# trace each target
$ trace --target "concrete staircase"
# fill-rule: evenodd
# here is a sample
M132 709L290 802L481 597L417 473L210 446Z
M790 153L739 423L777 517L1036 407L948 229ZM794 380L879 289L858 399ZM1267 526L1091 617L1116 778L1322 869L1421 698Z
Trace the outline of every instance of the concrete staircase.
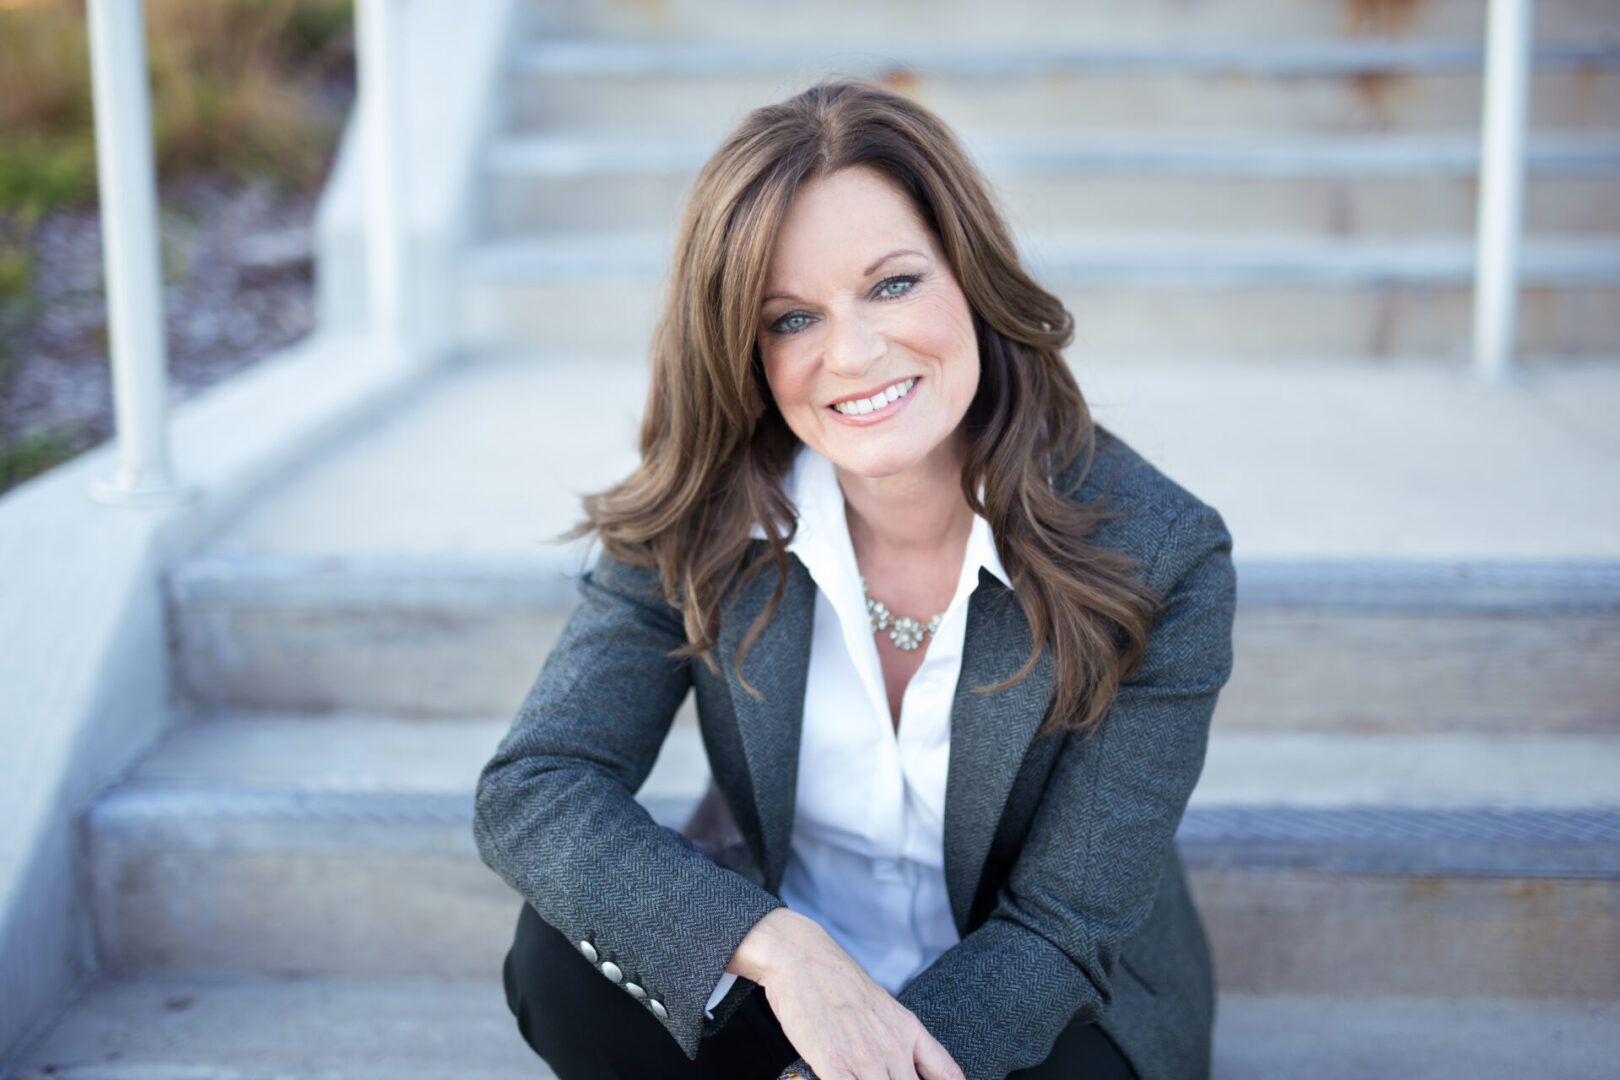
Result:
M469 255L457 307L462 339L482 345L635 352L647 339L674 220L694 173L722 133L751 106L778 99L830 72L873 76L920 98L955 126L995 186L1033 264L1076 315L1081 356L1464 358L1469 344L1483 2L1302 4L1290 15L1253 0L1139 3L1127 17L1102 4L1057 5L1029 0L1011 5L818 5L765 20L732 4L591 5L514 50L506 129L488 149L485 206L489 240ZM1537 359L1614 354L1620 338L1620 21L1611 7L1565 1L1541 4L1527 188L1523 353ZM533 7L537 27L562 16Z
M1099 417L1222 508L1240 542L1237 670L1219 706L1208 764L1179 834L1216 952L1221 987L1218 1076L1601 1075L1619 1047L1620 810L1615 702L1620 700L1620 504L1600 494L1620 452L1598 427L1546 406L1572 400L1620 406L1620 371L1543 372L1534 388L1485 394L1465 378L1406 369L1336 386L1332 411L1301 417L1318 435L1257 488L1273 451L1240 438L1200 469L1227 416L1264 386L1305 413L1329 376L1217 365L1218 385L1178 386L1175 366L1135 365L1089 373ZM627 464L641 379L631 366L488 356L442 372L400 411L261 504L169 579L173 652L185 713L164 744L86 817L89 865L106 979L27 1060L70 1076L535 1074L505 1017L495 974L518 902L478 861L470 843L471 785L556 633L581 553L544 545L573 515L567 489L595 484ZM1356 420L1386 395L1398 398L1453 440L1423 466L1422 486L1359 491L1338 444L1365 437ZM1543 561L1520 557L1538 538L1510 527L1515 511L1493 503L1494 529L1435 505L1432 492L1463 490L1481 460L1511 492L1536 475L1568 479L1537 506ZM661 821L677 823L705 781L695 724L682 716L640 798ZM1431 428L1396 419L1359 466L1384 478L1431 440ZM1505 409L1521 430L1512 470L1491 459ZM1399 544L1375 528L1341 529L1340 512L1369 522L1377 510L1398 522ZM260 1018L300 1037L278 1040L237 1027ZM583 400L625 403L591 410L554 406Z
M1218 709L1209 759L1179 836L1216 954L1218 1077L1598 1077L1620 1049L1620 428L1620 303L1620 10L1601 2L1541 0L1525 339L1536 362L1518 387L1483 387L1463 371L1482 2L1267 4L1251 1L788 6L768 18L734 1L585 4L530 2L510 57L508 117L488 150L485 228L460 265L455 303L466 358L426 379L407 402L264 500L167 577L177 722L164 743L85 815L86 872L105 978L1 1075L113 1078L544 1076L508 1021L497 975L519 900L477 861L470 835L472 785L573 604L582 551L548 542L574 521L579 496L628 470L646 381L640 362L675 207L706 149L741 112L834 69L875 74L916 93L958 127L996 184L1034 262L1074 308L1082 331L1070 358L1099 419L1224 514L1235 536L1240 582L1236 670ZM659 821L678 824L707 779L693 717L682 714L640 798Z

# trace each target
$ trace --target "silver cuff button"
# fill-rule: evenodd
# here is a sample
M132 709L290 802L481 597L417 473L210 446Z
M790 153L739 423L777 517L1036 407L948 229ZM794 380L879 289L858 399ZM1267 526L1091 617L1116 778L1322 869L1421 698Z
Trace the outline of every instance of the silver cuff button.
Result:
M594 964L598 958L597 952L591 943L587 940L583 940L578 943L579 950L588 961Z
M632 982L627 982L623 984L623 989L627 992L634 998L638 1000L642 999L646 997L646 991L636 983Z
M663 1005L655 999L649 999L648 1004L649 1008L656 1017L661 1020L667 1019L668 1015L667 1011Z
M607 977L610 981L616 984L621 982L623 978L622 970L615 964L609 961L602 963L600 969L603 975Z

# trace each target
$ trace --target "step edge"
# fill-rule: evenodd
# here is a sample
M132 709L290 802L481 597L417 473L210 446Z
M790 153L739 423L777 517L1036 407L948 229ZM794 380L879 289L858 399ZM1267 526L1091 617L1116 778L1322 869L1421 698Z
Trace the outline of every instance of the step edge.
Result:
M1029 175L1086 170L1098 172L1153 170L1168 175L1214 175L1341 178L1450 175L1471 176L1478 172L1481 150L1477 134L1190 137L1181 132L1155 136L1064 136L1042 139L968 139L967 149L979 165L1006 182L1014 171ZM712 151L715 141L698 138L519 132L497 136L486 149L481 161L494 179L539 180L665 173L683 177L695 173ZM1527 139L1524 162L1527 172L1610 175L1620 172L1620 136L1546 135Z
M527 557L353 555L341 557L271 553L215 554L181 562L165 575L170 602L183 607L254 605L269 607L378 607L390 609L571 607L578 602L581 573L589 565L577 550L559 550ZM1620 561L1368 560L1260 560L1235 558L1238 603L1240 607L1532 614L1620 614Z
M1067 236L1043 236L1025 244L1025 262L1052 287L1082 286L1097 281L1125 285L1193 285L1234 288L1282 284L1304 287L1392 285L1473 286L1476 248L1471 239L1432 241L1340 241L1306 237L1285 240L1217 239L1199 241ZM619 280L652 284L665 278L668 256L668 241L614 238L601 247L573 234L553 236L538 233L475 245L461 260L459 270L467 285L547 284L550 280ZM1611 286L1620 282L1620 241L1529 240L1521 247L1520 280L1531 286Z
M529 41L514 51L508 64L513 75L633 77L779 75L784 71L833 65L852 74L880 76L898 69L936 75L989 77L1067 73L1163 71L1172 74L1348 75L1383 72L1424 73L1482 70L1486 48L1477 41L1461 39L1334 41L1303 41L1269 45L1107 45L1092 47L904 47L875 50L731 45L702 42L640 42L578 38ZM1620 67L1620 48L1601 42L1534 41L1530 55L1535 69L1557 71L1583 67Z
M1314 807L1267 805L1188 806L1175 837L1188 865L1202 868L1309 869L1370 873L1620 879L1620 806L1564 809L1535 808L1370 806ZM462 829L470 840L473 815L472 793L312 792L134 786L108 793L87 812L87 827L97 841L161 838L172 846L203 851L232 847L219 836L233 827L272 826L279 832L273 843L256 833L246 845L257 850L321 846L313 830L352 827L384 828L397 836L403 828ZM678 830L700 796L664 794L640 799L655 822ZM174 833L188 829L207 833L192 844ZM423 846L444 850L436 839ZM337 842L353 843L347 832Z

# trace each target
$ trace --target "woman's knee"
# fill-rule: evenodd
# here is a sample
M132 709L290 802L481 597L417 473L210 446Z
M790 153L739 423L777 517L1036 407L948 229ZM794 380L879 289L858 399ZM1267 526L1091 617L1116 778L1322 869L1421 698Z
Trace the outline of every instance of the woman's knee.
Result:
M560 1080L592 1080L625 1077L685 1080L692 1075L692 1065L667 1031L641 1005L603 977L573 944L525 903L503 969L506 997L524 1039L551 1067Z
M1008 1080L1066 1080L1071 1077L1082 1076L1099 1080L1137 1080L1137 1074L1121 1050L1098 1024L1077 1022L1069 1025L1058 1037L1048 1057L1042 1064L1010 1074Z
M565 1000L571 994L570 984L578 980L578 967L586 962L583 956L567 957L573 950L558 931L542 920L528 904L523 904L512 943L503 966L503 980L508 1004L526 1041L540 1051L535 1039L558 1017L558 999Z

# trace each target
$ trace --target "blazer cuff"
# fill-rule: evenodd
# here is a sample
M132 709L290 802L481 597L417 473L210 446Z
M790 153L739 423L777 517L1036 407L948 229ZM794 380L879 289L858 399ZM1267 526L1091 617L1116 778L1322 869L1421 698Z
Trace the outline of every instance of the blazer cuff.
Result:
M730 972L725 972L720 978L714 990L710 995L705 1005L705 1014L707 1018L714 1019L715 1015L713 1011L729 991L738 978L737 974Z

